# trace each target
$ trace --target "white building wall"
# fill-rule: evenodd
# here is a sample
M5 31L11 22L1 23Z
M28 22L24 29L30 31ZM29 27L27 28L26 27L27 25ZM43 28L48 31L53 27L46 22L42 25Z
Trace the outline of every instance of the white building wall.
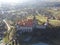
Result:
M21 30L23 32L32 32L33 28L31 27L21 27L16 30Z

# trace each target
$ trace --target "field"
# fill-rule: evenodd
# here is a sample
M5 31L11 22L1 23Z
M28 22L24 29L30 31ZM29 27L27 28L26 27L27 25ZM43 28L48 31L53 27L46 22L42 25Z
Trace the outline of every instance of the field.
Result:
M37 15L36 18L38 21L39 26L40 25L46 22L47 22L47 17L41 16L42 15ZM51 24L53 26L60 26L60 20L53 19L49 19L49 24Z

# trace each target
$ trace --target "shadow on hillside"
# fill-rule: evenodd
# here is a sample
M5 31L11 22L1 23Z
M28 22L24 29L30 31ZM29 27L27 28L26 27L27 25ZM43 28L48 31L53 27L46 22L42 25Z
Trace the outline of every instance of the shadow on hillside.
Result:
M40 43L41 42L46 43L50 45L50 44L53 45L60 45L59 41L60 43L60 27L46 27L48 28L41 30L43 29L33 29L36 30L31 33L27 33L29 34L25 35L26 33L23 34L26 36L23 38L18 38L19 43L22 44L22 43L25 44L29 44L27 45L31 44ZM21 36L20 35L20 37L21 37ZM22 37L23 37L23 36L22 35Z

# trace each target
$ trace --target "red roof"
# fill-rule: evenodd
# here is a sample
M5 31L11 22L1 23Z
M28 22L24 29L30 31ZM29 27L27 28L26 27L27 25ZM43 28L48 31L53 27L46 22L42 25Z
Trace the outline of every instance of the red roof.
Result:
M32 26L33 24L33 20L31 19L27 19L29 20L24 20L18 21L18 24L22 26Z

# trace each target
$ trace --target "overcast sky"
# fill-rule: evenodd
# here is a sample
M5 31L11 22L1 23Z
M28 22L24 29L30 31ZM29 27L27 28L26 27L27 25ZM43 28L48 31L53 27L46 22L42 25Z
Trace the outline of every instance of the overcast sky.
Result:
M35 2L39 1L43 1L52 2L60 2L60 0L0 0L0 4L3 3L9 3L11 4L20 3L28 2L33 1L31 2L37 1Z
M17 2L23 3L29 1L50 1L51 2L56 1L60 1L60 0L0 0L0 4L1 2L12 3L19 3Z
M55 0L45 0L48 1L57 1Z

